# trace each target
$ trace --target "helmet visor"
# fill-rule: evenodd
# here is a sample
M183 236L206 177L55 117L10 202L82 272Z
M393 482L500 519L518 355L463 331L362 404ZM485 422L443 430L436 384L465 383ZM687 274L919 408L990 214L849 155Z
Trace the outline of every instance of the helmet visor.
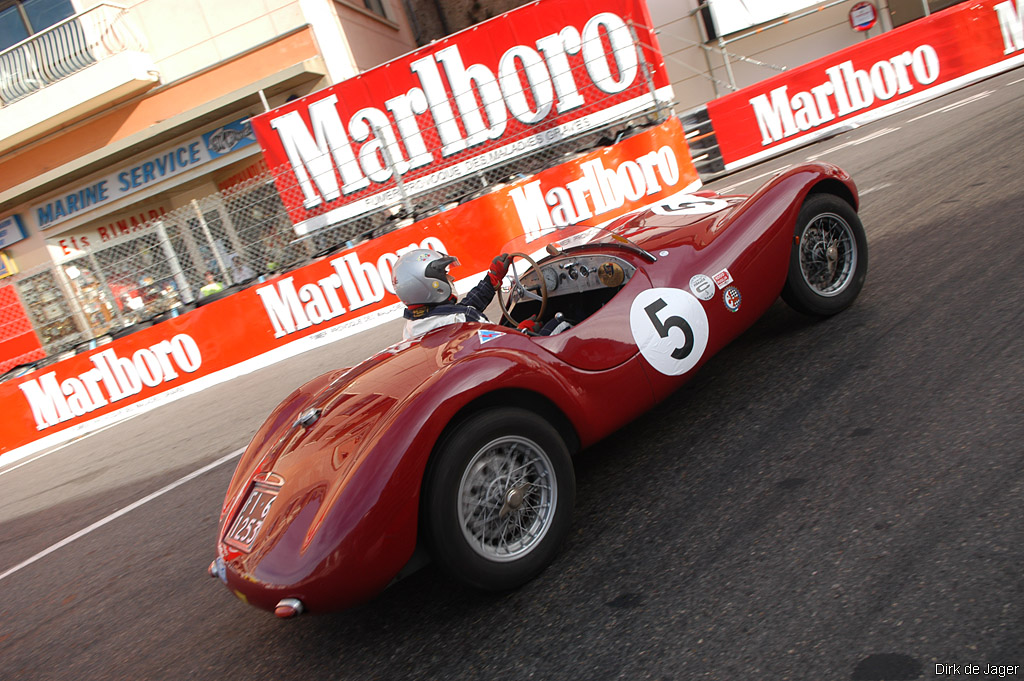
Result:
M448 277L447 268L452 265L457 266L460 264L457 258L450 256L444 256L428 263L425 269L425 276L443 281L447 280Z

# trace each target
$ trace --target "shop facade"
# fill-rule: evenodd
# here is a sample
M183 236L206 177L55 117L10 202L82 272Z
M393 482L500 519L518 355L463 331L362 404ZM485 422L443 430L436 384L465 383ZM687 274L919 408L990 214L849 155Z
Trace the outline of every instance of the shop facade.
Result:
M294 237L280 201L269 180L246 118L258 110L133 158L98 176L91 176L32 203L24 213L17 213L18 222L42 235L46 262L13 274L6 280L17 295L7 302L7 308L19 303L32 326L45 355L58 355L99 339L195 307L209 276L227 289L272 271L307 254L308 246L290 247Z
M22 40L0 48L0 81L13 84L50 70L45 63L68 64L67 49L92 56L78 67L29 91L0 91L0 374L20 365L54 360L195 307L215 289L234 290L247 282L310 258L318 246L311 239L298 243L248 122L253 115L352 75L417 46L400 0L382 0L371 5L333 0L275 3L198 3L202 16L182 16L171 0L139 0L129 8L72 0L50 26L34 21Z
M46 229L46 246L61 283L68 290L75 326L87 337L100 336L197 303L208 273L226 286L243 283L241 274L252 256L264 254L254 242L267 237L268 229L287 230L287 225L272 219L279 213L269 192L270 203L256 201L266 207L268 219L256 216L263 225L242 221L252 215L239 210L233 219L232 204L246 201L264 185L258 183L244 191L234 191L232 179L258 170L261 166L248 124L242 118L181 144L157 151L156 159L190 158L196 171L208 165L217 167L195 179L155 188L159 191L119 211L103 212L79 226L51 235ZM108 177L130 190L133 176L142 184L158 172L152 159L132 162L110 173ZM210 140L220 139L227 130L236 141L231 147L211 147ZM54 208L52 203L35 207L36 217ZM65 346L72 338L51 339ZM256 265L263 271L264 256Z

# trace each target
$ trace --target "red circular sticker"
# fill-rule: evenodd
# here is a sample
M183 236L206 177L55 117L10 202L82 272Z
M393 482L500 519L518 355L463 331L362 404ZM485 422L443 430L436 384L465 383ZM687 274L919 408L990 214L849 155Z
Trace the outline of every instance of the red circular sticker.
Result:
M739 290L734 286L730 286L723 291L723 300L726 307L732 312L738 311L740 307L742 298Z
M852 28L859 31L866 31L872 28L875 24L877 20L877 12L875 6L870 2L859 2L850 9L849 18Z

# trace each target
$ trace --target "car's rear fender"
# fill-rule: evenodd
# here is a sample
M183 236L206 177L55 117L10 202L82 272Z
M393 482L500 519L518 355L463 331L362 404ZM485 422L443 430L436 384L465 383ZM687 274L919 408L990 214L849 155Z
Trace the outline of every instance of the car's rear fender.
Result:
M412 556L417 543L418 507L423 477L429 460L446 433L467 417L486 408L515 405L532 410L555 424L572 452L592 442L644 412L653 403L648 383L635 359L619 369L634 374L633 399L621 400L622 392L613 393L616 404L625 404L612 419L606 410L601 419L585 420L581 415L595 412L594 407L582 402L594 393L585 385L599 379L595 372L582 372L545 361L544 356L505 348L481 349L443 368L391 410L377 423L349 483L337 490L335 500L325 500L324 507L329 509L320 530L333 525L358 549L364 568L391 579ZM559 370L583 375L582 381L571 378ZM387 541L379 539L382 529Z
M221 524L226 514L240 503L239 496L247 490L247 484L258 471L256 470L275 443L290 430L301 410L309 405L313 397L351 369L343 368L320 375L299 387L282 400L268 416L250 441L238 462L227 491L221 513Z

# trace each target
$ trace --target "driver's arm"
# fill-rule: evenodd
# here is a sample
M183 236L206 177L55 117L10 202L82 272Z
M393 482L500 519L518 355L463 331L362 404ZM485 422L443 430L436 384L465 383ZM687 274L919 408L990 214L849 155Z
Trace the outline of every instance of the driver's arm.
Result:
M472 289L467 294L458 304L474 308L482 313L492 301L496 291L495 287L491 282L487 276Z
M509 255L504 253L494 258L492 262L488 273L459 303L471 307L482 313L492 301L496 290L507 273L510 261Z

